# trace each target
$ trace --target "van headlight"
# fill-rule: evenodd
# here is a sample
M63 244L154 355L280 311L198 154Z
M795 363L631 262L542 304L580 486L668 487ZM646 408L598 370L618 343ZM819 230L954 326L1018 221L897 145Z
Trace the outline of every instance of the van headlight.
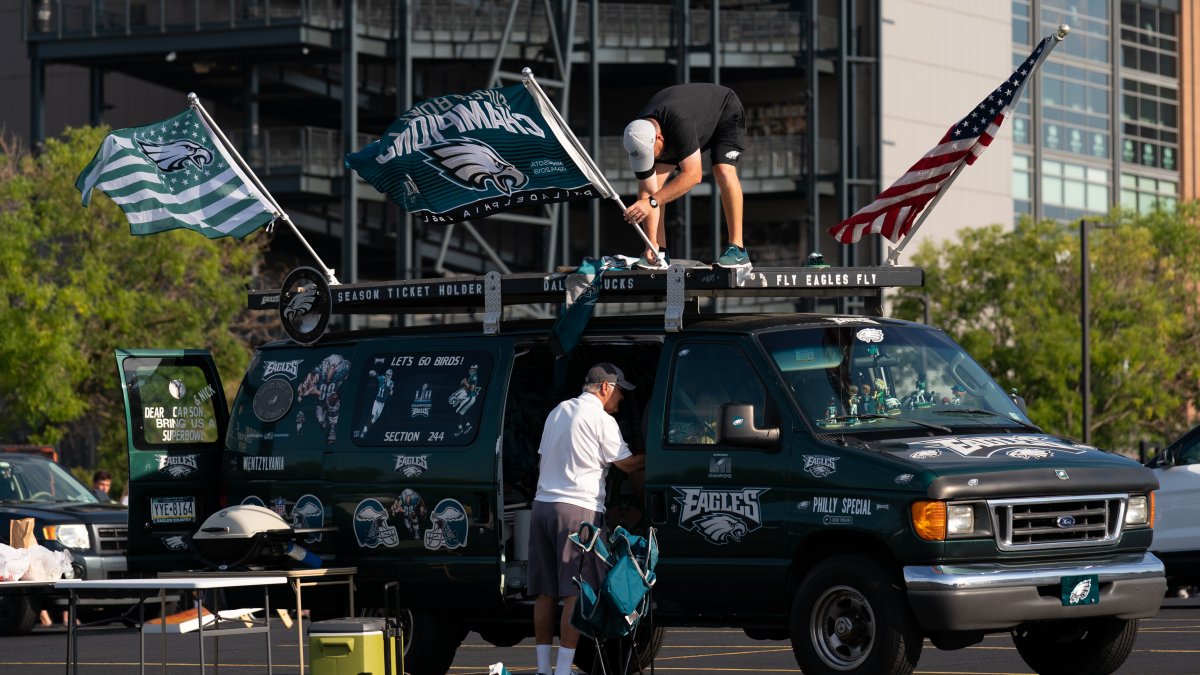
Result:
M956 535L969 534L973 532L975 528L974 509L972 505L949 505L947 509L947 531L949 535Z
M68 548L90 550L90 538L85 524L66 524L64 525L53 525L43 527L43 535L46 540L56 541Z
M1127 504L1124 521L1125 526L1153 526L1154 512L1154 505L1153 492L1149 496L1145 495L1139 495L1130 497Z

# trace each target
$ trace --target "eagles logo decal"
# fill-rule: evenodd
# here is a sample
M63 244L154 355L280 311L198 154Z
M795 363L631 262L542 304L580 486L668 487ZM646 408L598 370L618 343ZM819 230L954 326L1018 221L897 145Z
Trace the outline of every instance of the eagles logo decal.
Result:
M316 300L317 292L315 285L303 289L295 294L287 304L283 312L285 317L294 320L296 316L301 316L308 312L313 306Z
M768 488L744 488L736 490L709 490L698 487L673 487L680 495L675 499L679 504L679 525L681 529L695 532L712 544L721 545L741 542L746 536L760 528L762 523L760 497Z
M172 478L179 478L191 475L198 470L198 455L159 455L157 458L158 468L159 472L167 475Z
M740 542L748 532L748 527L745 523L731 515L720 513L713 513L696 518L692 523L695 530L712 543L721 544L732 542Z
M482 191L487 189L488 181L500 192L507 195L528 183L528 177L511 164L500 157L493 148L481 142L471 139L461 139L432 146L424 150L427 157L426 162L437 169L444 175L465 188Z
M175 536L164 537L161 541L168 550L175 551L184 551L188 549L188 545L183 536L181 535L173 535Z
M182 170L189 162L199 169L213 162L213 155L209 150L194 141L184 139L163 143L155 143L139 140L137 142L147 157L153 161L160 170L166 173Z

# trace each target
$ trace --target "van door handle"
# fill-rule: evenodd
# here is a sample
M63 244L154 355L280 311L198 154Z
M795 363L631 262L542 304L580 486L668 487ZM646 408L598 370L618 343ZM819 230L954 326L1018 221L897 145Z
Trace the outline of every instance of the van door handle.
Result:
M490 522L490 502L488 493L484 492L477 492L475 496L474 522L478 524L486 524Z
M666 498L664 493L659 491L655 491L650 494L650 518L652 523L658 524L662 524L666 523L667 517Z

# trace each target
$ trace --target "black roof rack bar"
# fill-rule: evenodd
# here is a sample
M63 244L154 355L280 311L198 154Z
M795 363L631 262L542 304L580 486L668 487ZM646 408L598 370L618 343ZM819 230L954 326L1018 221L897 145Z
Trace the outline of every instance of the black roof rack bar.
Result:
M883 289L891 287L918 287L924 284L924 270L918 267L800 267L756 268L749 270L714 268L684 268L684 296L689 297L833 297L862 296L880 298ZM479 310L485 307L485 276L460 276L446 278L364 282L330 287L333 314L391 313L395 314ZM500 298L503 305L554 303L566 303L568 272L516 273L501 276ZM598 302L627 302L666 299L668 287L667 270L622 270L604 272ZM250 290L248 294L248 308L254 310L278 310L280 290Z

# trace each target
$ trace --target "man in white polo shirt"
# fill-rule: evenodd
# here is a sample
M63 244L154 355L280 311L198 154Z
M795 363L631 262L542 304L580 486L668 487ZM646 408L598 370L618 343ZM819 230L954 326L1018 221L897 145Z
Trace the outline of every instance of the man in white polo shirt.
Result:
M580 551L566 538L585 521L602 528L605 505L605 483L609 466L614 465L627 473L644 469L644 456L631 453L612 414L616 412L624 392L635 388L615 365L603 361L589 369L580 396L561 402L547 417L540 445L540 473L531 517L529 567L529 592L536 594L534 616L538 674L552 675L550 654L554 635L554 613L559 600L564 604L560 624L560 646L553 675L569 675L580 633L569 623L578 592L571 578L579 571ZM584 579L599 587L599 571L590 557L583 569Z

